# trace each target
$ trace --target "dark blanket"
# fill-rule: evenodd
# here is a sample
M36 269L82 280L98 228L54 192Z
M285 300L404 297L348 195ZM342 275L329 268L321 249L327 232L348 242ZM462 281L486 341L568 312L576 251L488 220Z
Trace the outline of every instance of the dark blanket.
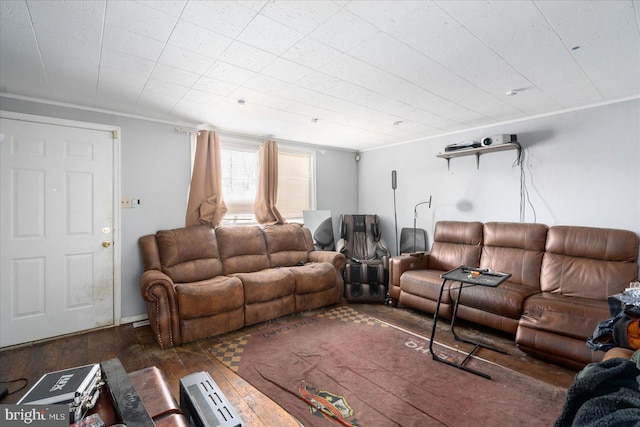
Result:
M561 415L556 421L555 426L587 426L591 427L612 426L640 426L640 392L639 388L640 374L637 363L633 360L628 360L620 358L614 358L598 363L590 364L577 374L573 384L569 388L567 397Z

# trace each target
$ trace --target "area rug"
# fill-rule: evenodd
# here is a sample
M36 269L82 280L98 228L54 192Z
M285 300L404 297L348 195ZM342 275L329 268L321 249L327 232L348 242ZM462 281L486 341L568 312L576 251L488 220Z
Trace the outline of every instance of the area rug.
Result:
M466 362L468 366L491 375L491 381L433 360L428 350L428 339L358 312L347 306L341 306L307 317L295 316L242 336L223 341L211 348L212 353L227 366L298 419L305 426L343 425L348 426L550 426L560 413L567 391L475 357ZM436 343L433 348L439 355L457 360L464 358L455 350Z

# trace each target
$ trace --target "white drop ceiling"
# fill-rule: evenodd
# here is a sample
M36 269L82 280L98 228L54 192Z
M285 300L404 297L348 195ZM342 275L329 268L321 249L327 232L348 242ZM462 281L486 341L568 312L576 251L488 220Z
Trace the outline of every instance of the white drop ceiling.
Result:
M50 101L192 125L354 150L364 150L518 120L528 117L640 97L640 0L572 1L345 1L196 1L192 0L158 1L99 0L93 1L0 0L0 92L9 96Z

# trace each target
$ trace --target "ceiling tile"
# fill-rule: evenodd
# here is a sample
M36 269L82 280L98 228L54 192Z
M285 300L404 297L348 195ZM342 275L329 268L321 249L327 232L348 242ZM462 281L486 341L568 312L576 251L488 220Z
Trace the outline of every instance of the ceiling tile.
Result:
M251 71L259 72L276 59L276 56L270 53L240 42L233 42L219 58L219 60Z
M236 84L227 82L206 76L203 76L193 85L192 89L206 92L222 96L227 96L235 90L239 86Z
M153 79L149 79L146 84L143 92L143 96L148 97L154 94L163 95L164 98L171 98L176 102L186 94L189 88L181 85L163 80Z
M205 76L215 78L215 79L239 85L256 75L256 73L247 69L234 65L219 61L216 61L205 74Z
M399 56L409 57L419 53L397 39L386 33L378 33L350 51L349 54L370 64L379 67L392 63L400 66L404 63L396 61ZM410 52L404 54L401 52Z
M144 87L148 79L148 77L128 72L121 69L111 68L102 65L99 70L98 84L103 90L108 88L115 90L120 87L128 88L126 90L132 93L133 98L137 97Z
M361 18L346 10L341 10L313 31L309 36L314 39L344 52L346 52L370 38L374 36L379 30L375 27Z
M184 96L181 100L176 106L176 108L180 108L186 106L184 101L201 104L207 106L210 111L212 106L214 106L222 101L224 97L219 95L213 94L209 92L192 89L191 88Z
M105 26L102 44L103 49L108 49L126 53L126 54L154 61L160 56L165 45L165 43L150 37L140 35L130 31L116 27L110 26Z
M562 105L552 99L545 93L537 89L530 89L520 92L515 96L508 97L508 103L528 115L535 115L544 113L546 111L556 111L562 109Z
M298 0L294 2L284 2L280 1L274 2L268 2L261 11L261 14L293 29L303 33L307 34L320 25L341 9L340 6L330 1L320 1L314 0L310 1Z
M17 61L5 61L0 54L0 92L9 93L20 93L24 96L43 98L46 95L51 97L50 87L40 59L38 56L24 57Z
M101 28L104 18L105 1L83 1L29 0L27 3L30 16L36 31L42 31L47 33L67 35L75 35L79 38L92 39L95 37L100 38Z
M172 95L152 90L145 90L137 100L135 107L137 111L143 112L148 110L152 110L157 113L167 116L169 112L173 109L179 99Z
M297 42L302 39L303 34L262 15L257 15L243 30L237 39L247 44L262 50L276 55L280 55Z
M26 2L22 1L0 1L0 24L1 22L3 27L6 23L11 22L25 26L31 26L31 19L28 11Z
M210 30L191 23L185 20L180 20L173 31L168 43L176 47L189 50L214 59L218 58L231 43L232 39Z
M573 108L585 105L595 104L601 102L602 96L600 92L595 87L591 82L577 82L573 85L565 85L553 90L545 90L545 93L552 99L564 108Z
M101 65L109 68L121 70L125 72L144 77L149 77L155 66L155 61L136 56L118 51L104 48L102 51Z
M408 1L384 0L377 0L375 1L352 1L346 7L347 9L373 25L388 33L395 33L402 27L407 18L416 13L425 6L425 2L420 0Z
M222 1L188 1L180 18L184 20L198 25L225 36L232 38L236 38L255 16L258 12L242 2Z
M41 63L40 54L33 32L32 28L21 24L16 21L12 21L2 20L2 25L0 25L0 62L10 62L14 61L19 62L23 61L33 64Z
M126 30L164 42L167 41L177 21L178 16L165 13L153 8L145 6L145 2L125 1L107 1L105 24Z
M101 50L99 42L92 42L76 37L72 37L64 35L49 36L37 34L38 44L46 67L50 61L63 57L73 59L83 62L89 62L98 65L100 61L100 54Z
M335 77L347 80L355 79L359 80L360 76L380 71L380 69L357 58L353 57L348 54L342 54L333 61L320 68L322 72Z
M158 60L159 64L167 65L176 68L190 72L197 75L201 75L207 71L214 62L214 59L185 49L169 45L167 44Z
M161 64L157 64L151 74L150 78L182 86L189 87L193 86L199 78L198 74L167 65Z
M159 11L172 16L178 16L182 11L187 3L187 0L135 0L141 3L146 7Z
M278 58L264 68L260 73L264 75L285 81L294 83L314 71L310 68L303 66L282 58Z
M321 67L333 61L341 55L341 52L320 42L307 38L302 39L302 40L282 54L282 58L286 59L299 64L313 69Z
M100 105L100 108L109 109L116 111L121 111L129 113L133 113L135 109L135 105L139 95L139 93L129 89L122 85L114 86L110 84L103 84L99 82L96 95L96 105Z
M274 95L289 93L296 89L297 86L283 81L277 78L270 77L265 75L255 75L246 81L243 85L244 87Z
M251 105L255 104L264 105L268 106L269 104L264 102L271 96L269 94L260 90L256 90L245 87L238 87L227 96L236 102L239 100L245 101L245 105Z

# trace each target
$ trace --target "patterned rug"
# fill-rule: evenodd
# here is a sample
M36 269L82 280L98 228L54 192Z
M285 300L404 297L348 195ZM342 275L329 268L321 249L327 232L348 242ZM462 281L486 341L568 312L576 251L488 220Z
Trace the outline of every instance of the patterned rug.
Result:
M428 339L363 314L348 306L339 306L310 316L298 315L261 325L245 335L225 338L211 348L211 352L224 364L292 414L305 426L343 425L348 426L460 426L473 424L479 426L551 426L561 410L566 394L566 389L553 386L491 363L475 358L469 360L466 365L491 375L489 380L432 360L428 347ZM463 357L456 350L434 343L434 350L442 357L459 360Z

